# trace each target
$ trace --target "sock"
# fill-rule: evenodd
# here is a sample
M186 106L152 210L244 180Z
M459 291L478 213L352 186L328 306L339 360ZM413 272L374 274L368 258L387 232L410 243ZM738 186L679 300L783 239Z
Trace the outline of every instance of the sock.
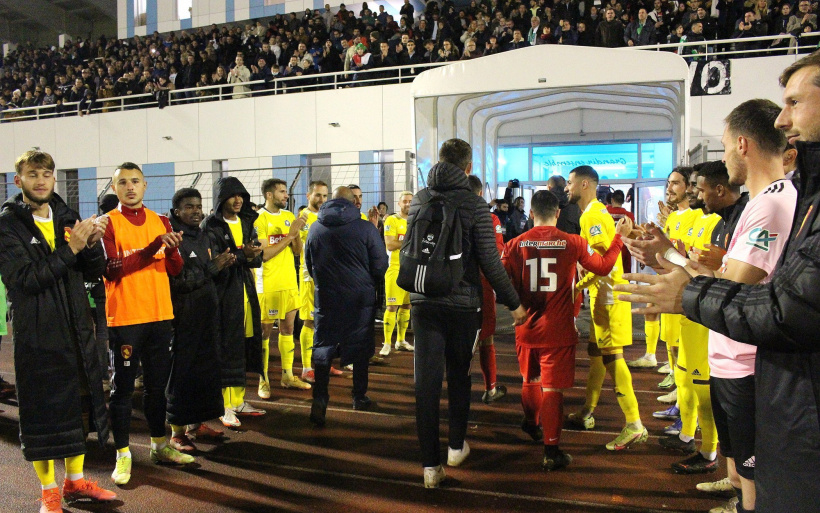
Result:
M660 320L651 321L647 320L645 322L645 333L647 350L647 354L655 355L658 343L660 331Z
M293 377L292 371L295 347L293 339L293 335L283 335L280 333L278 337L278 347L281 355L282 371L289 379Z
M674 368L676 363L676 359L674 356L672 343L668 342L667 343L667 356L671 371L674 372Z
M701 450L705 458L707 453L712 454L716 452L718 440L711 402L710 389L710 385L695 384L693 388L697 399L698 422L701 429Z
M119 459L125 457L131 457L130 448L128 447L124 447L126 448L117 449L117 459Z
M682 428L680 434L682 440L687 441L683 437L684 435L690 439L694 438L698 423L698 418L697 397L693 389L693 385L691 376L677 368L675 375L676 379L678 404L680 411L680 416L682 424Z
M490 391L495 387L497 378L496 365L496 353L494 344L483 346L479 346L480 364L486 391Z
M300 335L301 357L303 371L313 369L312 360L312 356L314 333L314 328L311 328L306 325L302 327Z
M83 467L84 465L84 455L79 455L77 456L69 457L64 459L65 466L66 478L70 481L75 481L84 479Z
M32 462L36 473L41 483L42 490L45 490L57 487L55 479L54 460L43 460Z
M164 436L162 437L151 437L150 448L157 451L161 450L167 446L167 440Z
M540 419L544 437L544 445L558 447L562 430L563 418L563 396L561 392L553 391L542 391L542 399L540 409Z
M714 461L715 460L717 456L717 452L716 451L708 452L701 450L700 453L704 458L710 461Z
M262 358L263 368L262 373L260 376L260 380L267 382L268 380L269 358L270 352L270 338L262 339Z
M183 426L171 424L170 425L172 429L172 436L175 437L183 436L184 435L186 430L186 426Z
M540 410L542 402L542 398L541 383L522 383L521 402L526 422L531 425L538 425L540 421Z
M406 341L406 332L409 324L410 318L410 308L399 308L397 316L397 341Z
M606 365L606 368L609 372L615 384L615 392L619 405L625 416L627 423L631 423L640 424L640 415L637 400L633 388L631 374L627 365L623 358L618 358Z
M230 405L229 407L234 408L241 406L244 402L245 392L245 387L229 387L229 391Z
M222 390L223 400L223 404L225 409L231 408L231 387L223 387Z
M392 340L392 336L394 329L396 325L397 317L397 312L392 312L386 309L383 318L384 342L385 345L390 345Z
M594 356L590 355L590 367L586 390L586 396L584 408L584 412L593 412L598 403L606 373L606 367L604 366L602 356Z

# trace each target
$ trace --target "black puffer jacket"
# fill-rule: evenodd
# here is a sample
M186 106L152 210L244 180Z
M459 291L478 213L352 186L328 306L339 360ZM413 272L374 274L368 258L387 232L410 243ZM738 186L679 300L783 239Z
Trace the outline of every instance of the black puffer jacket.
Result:
M90 429L98 433L100 445L104 445L108 438L108 415L102 386L103 370L98 355L84 281L93 281L102 276L106 263L101 243L74 255L65 239L66 232L81 218L55 194L50 202L55 230L55 250L52 251L34 222L31 211L20 193L4 203L0 217L0 274L7 288L13 323L14 356L20 420L20 436L24 457L29 461L56 459L84 454L86 450L82 416L81 391L84 387L90 394Z
M755 375L756 393L756 440L755 457L756 511L760 513L816 511L820 498L820 407L820 246L820 143L797 143L798 165L802 177L798 193L798 202L789 240L770 282L763 285L742 285L735 282L698 277L684 291L683 304L687 317L735 340L758 347Z
M236 257L236 262L233 266L223 269L214 279L219 298L221 330L220 357L222 365L222 387L245 386L246 382L245 372L262 373L261 311L255 287L255 279L252 269L262 266L262 254L251 260L247 259L242 249L236 247L230 228L223 218L221 211L224 201L236 195L241 195L244 200L242 208L238 216L241 221L244 241L254 240L254 222L259 215L250 207L250 196L239 180L234 177L225 177L217 181L217 202L214 208L214 212L203 221L202 228L209 238L213 255L220 254L229 248ZM244 324L244 293L247 292L253 318L254 336L246 338Z
M509 279L501 262L495 241L495 235L488 205L484 199L472 193L467 177L463 170L452 164L440 162L431 168L427 181L429 188L448 197L454 201L463 201L459 211L462 227L462 246L465 272L460 284L447 296L433 298L421 294L411 293L411 304L439 305L447 308L467 310L477 310L481 308L482 294L479 267L495 291L498 302L513 310L520 306L520 300ZM413 216L418 212L420 205L416 194L411 204L408 220L408 227Z

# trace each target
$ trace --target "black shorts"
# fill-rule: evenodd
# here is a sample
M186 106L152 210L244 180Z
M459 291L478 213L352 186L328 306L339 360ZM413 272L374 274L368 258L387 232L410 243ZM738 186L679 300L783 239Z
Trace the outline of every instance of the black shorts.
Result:
M720 444L720 452L725 457L734 459L737 471L740 476L753 481L755 460L754 456L755 438L755 388L754 375L736 379L728 379L712 377L710 390L714 419Z

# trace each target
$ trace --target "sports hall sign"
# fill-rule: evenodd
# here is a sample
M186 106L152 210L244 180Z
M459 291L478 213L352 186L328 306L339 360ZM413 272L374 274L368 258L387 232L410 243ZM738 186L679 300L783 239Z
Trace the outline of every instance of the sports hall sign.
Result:
M689 66L689 71L691 82L690 95L695 96L718 95L726 95L731 94L731 85L730 60L715 60L711 61L692 61Z

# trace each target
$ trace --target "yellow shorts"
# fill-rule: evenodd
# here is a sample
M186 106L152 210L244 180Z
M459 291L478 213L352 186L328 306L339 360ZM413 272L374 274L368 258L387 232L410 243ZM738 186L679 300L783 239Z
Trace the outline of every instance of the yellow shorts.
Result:
M299 308L299 289L289 289L280 291L266 292L258 294L261 312L262 323L271 323L275 320L285 319L286 314Z
M304 321L314 319L314 297L315 285L313 281L302 281L300 290L299 291L299 305L300 303L299 314L300 318Z
M661 323L660 340L664 341L669 346L674 347L678 347L681 331L681 320L683 316L679 314L661 314L660 319Z
M617 301L611 305L599 304L595 301L591 301L591 311L597 345L601 350L622 348L632 344L632 328L631 303Z
M678 370L685 372L686 379L695 384L709 385L710 371L708 360L708 344L709 332L708 328L683 317L680 323L680 342L677 363Z
M409 305L410 303L409 293L397 285L396 282L398 275L399 269L388 269L385 275L385 290L386 306L394 306Z

